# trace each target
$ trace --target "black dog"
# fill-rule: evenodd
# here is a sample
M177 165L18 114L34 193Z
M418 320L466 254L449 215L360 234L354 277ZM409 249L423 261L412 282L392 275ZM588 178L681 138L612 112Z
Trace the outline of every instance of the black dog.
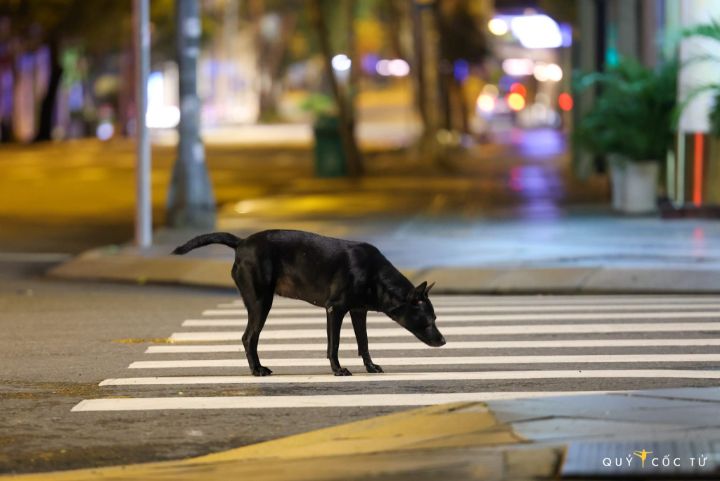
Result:
M352 375L348 370L340 366L338 356L341 324L345 315L350 312L360 355L368 372L373 373L383 372L381 367L373 363L369 354L366 327L366 315L368 310L383 312L429 346L445 345L445 340L436 327L434 309L427 296L431 288L425 281L416 287L389 262L376 247L369 244L326 237L307 232L290 230L266 230L242 239L228 233L212 233L196 237L174 250L173 254L180 255L202 246L219 243L234 248L236 253L231 275L240 292L248 313L248 321L242 340L253 376L265 376L271 374L271 370L261 365L257 352L259 336L271 308L274 294L306 301L326 309L328 341L327 356L334 374L339 376Z

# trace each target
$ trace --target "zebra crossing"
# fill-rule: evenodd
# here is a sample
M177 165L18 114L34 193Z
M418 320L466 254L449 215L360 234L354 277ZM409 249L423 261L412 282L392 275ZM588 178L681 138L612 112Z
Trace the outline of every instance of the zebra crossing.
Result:
M720 381L720 302L708 296L566 296L433 296L438 326L448 342L443 348L429 348L382 314L368 313L368 336L374 361L385 368L385 374L365 374L348 319L341 334L341 364L354 372L352 377L333 377L326 356L325 310L296 301L277 297L260 340L261 362L275 373L264 378L250 376L240 339L247 320L241 301L224 302L203 311L197 316L179 321L179 330L169 334L168 343L148 345L143 358L130 363L127 377L105 379L99 384L105 397L80 401L72 411L126 411L230 409L413 406L458 401L483 401L660 387L715 385ZM247 389L227 395L228 385Z

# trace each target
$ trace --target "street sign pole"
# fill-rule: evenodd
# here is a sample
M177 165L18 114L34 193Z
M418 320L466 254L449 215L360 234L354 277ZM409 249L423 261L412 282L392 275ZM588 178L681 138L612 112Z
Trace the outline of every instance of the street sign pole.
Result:
M136 203L135 230L135 242L138 247L148 247L152 245L151 169L151 154L148 130L146 122L147 104L147 82L149 74L150 62L149 0L134 0L134 48L136 91L135 99L136 109Z

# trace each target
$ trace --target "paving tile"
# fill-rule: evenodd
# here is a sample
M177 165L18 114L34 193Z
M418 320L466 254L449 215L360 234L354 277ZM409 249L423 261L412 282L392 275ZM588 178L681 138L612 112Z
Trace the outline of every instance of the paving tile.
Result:
M484 269L480 268L476 269L456 268L432 268L434 269L423 270L421 275L437 284L436 289L439 291L450 292L461 292L467 290L468 286L474 286L474 288L488 291L493 289L494 281L506 271L495 269ZM414 281L419 280L410 278Z
M624 439L653 438L656 433L678 430L678 425L674 424L646 423L633 423L626 421L617 421L602 419L572 418L552 418L541 420L513 423L511 425L514 431L525 439L541 442L553 441L564 442L586 438L612 438L619 437Z
M664 292L717 292L720 281L720 272L716 270L708 271L697 270L643 269L635 268L631 269L619 267L620 268L606 268L600 269L588 276L582 286L582 291L613 291ZM664 265L660 260L657 265Z
M495 279L492 284L493 288L500 292L511 291L520 291L525 290L536 291L539 289L550 289L555 291L570 292L578 292L583 284L586 278L594 273L597 269L589 268L566 267L568 268L521 268L509 269Z
M633 396L642 397L667 398L677 400L694 400L710 402L716 402L720 403L720 388L671 388L667 389L657 389L649 391L642 391L635 394Z
M597 395L558 397L499 401L488 402L489 406L501 421L508 422L549 417L575 417L605 419L636 419L641 411L662 411L670 409L685 409L689 411L704 407L702 403L685 399L672 399L612 394L599 394Z

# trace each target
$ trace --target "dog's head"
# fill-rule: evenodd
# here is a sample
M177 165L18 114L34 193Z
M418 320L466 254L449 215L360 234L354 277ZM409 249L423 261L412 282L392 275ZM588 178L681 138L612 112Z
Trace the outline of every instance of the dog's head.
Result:
M437 328L435 323L436 317L432 304L429 299L428 295L434 283L429 286L424 282L413 289L412 289L408 296L398 305L391 310L388 314L392 319L411 332L419 339L428 345L435 347L443 346L446 342L444 338Z

